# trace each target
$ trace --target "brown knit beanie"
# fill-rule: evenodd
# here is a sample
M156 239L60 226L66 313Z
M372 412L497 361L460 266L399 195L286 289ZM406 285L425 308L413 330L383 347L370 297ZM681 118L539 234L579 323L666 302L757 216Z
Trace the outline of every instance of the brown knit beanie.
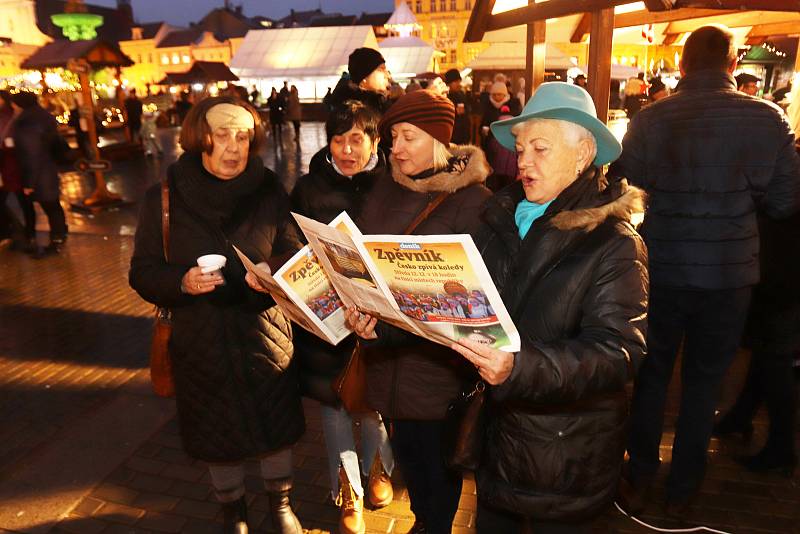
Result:
M403 122L409 123L423 130L446 146L450 144L455 118L455 109L453 103L446 97L427 90L421 90L407 93L399 98L384 115L379 125L379 130L383 139L391 139L391 127L395 124Z

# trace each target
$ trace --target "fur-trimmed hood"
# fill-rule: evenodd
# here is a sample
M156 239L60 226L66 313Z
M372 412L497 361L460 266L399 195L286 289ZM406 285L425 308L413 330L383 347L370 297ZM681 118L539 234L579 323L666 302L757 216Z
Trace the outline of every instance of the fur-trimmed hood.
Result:
M450 145L450 152L458 159L467 158L466 163L454 166L425 178L414 179L402 173L393 156L390 156L391 173L394 181L407 189L417 192L425 193L434 192L454 192L474 184L483 184L492 171L484 153L480 148L472 145Z
M645 208L646 193L641 189L630 185L624 179L610 183L604 191L610 198L609 202L595 207L561 211L550 220L552 225L561 230L579 229L588 232L594 229L608 218L612 217L627 221L631 221L633 213L643 213Z

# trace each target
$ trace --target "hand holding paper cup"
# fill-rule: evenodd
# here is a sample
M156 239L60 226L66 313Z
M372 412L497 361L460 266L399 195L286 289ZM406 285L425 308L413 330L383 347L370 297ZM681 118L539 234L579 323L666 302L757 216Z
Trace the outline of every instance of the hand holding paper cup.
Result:
M226 265L227 259L225 256L218 254L207 254L197 258L197 264L201 269L204 274L217 274L221 276L221 270Z

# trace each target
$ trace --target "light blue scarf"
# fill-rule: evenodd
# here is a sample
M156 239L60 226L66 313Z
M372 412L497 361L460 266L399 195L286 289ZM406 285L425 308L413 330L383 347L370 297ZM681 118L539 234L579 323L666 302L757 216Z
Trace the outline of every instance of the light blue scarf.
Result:
M517 206L515 212L515 221L518 227L518 231L521 239L524 239L534 221L543 215L550 204L551 204L552 200L543 204L534 203L527 200L522 200Z

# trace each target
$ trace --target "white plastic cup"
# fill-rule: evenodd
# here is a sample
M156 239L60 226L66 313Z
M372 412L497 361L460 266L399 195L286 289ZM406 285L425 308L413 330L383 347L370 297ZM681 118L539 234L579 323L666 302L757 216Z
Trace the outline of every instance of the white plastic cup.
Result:
M227 259L225 256L217 254L208 254L197 258L197 264L201 269L203 273L210 274L217 274L222 276L221 270L226 265Z

